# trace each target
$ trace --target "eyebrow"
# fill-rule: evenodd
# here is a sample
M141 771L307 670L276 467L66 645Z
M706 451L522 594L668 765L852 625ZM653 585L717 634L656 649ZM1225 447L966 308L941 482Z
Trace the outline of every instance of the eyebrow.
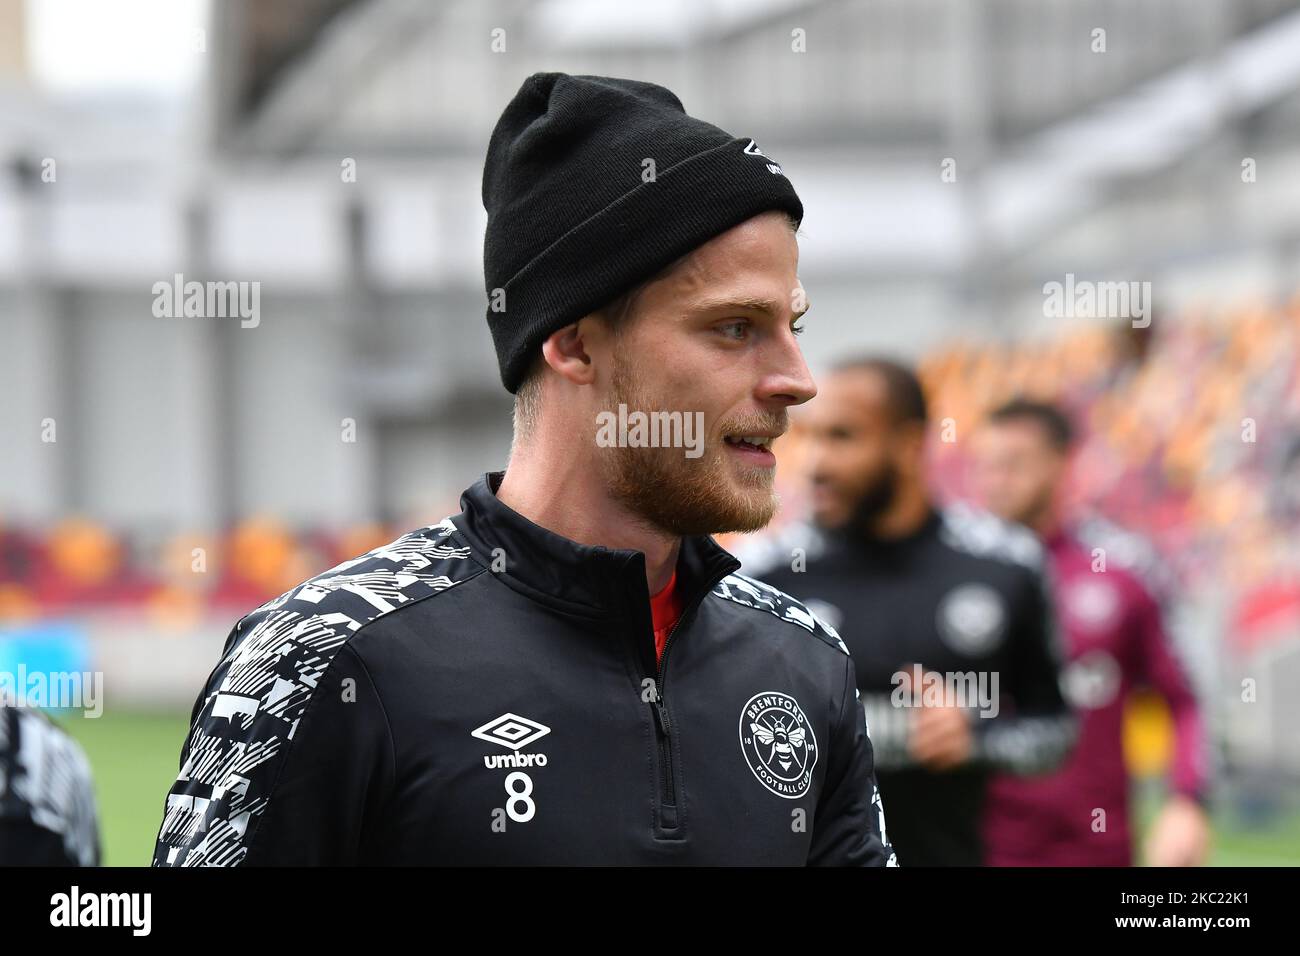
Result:
M729 297L722 299L708 300L696 306L694 311L724 311L730 309L744 309L765 312L771 315L777 315L781 310L781 303L775 300L758 297L745 297ZM811 304L805 297L805 304L803 309L793 314L794 319L802 317L810 308Z

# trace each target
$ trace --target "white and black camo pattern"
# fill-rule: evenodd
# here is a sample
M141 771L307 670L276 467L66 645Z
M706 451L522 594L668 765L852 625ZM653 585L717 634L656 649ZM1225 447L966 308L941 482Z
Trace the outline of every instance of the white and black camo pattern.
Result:
M82 749L70 736L38 711L0 703L0 819L30 823L60 836L67 856L82 866L96 866L99 862L99 840L98 817L90 766Z
M237 624L235 642L208 682L206 699L191 731L180 772L169 794L153 863L157 866L237 865L247 853L246 835L267 806L273 773L272 760L288 746L318 682L339 649L358 629L391 611L467 580L481 570L466 547L458 547L450 537L456 529L448 518L328 570L255 609Z
M885 867L898 867L899 865L896 854L888 838L882 796L878 786L875 782L873 777L872 806L876 816L877 830L881 842L888 852L888 856Z
M814 614L802 603L784 592L756 579L738 573L728 575L715 586L713 594L741 605L766 611L784 620L802 627L848 655L849 651L834 627Z

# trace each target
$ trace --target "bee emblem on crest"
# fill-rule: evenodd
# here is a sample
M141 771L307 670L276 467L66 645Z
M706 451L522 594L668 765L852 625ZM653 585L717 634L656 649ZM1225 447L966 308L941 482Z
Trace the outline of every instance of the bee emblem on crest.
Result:
M788 799L796 799L804 795L810 787L818 753L815 734L801 707L790 695L779 692L764 692L753 696L741 711L740 736L742 751L751 770L759 781L771 792Z

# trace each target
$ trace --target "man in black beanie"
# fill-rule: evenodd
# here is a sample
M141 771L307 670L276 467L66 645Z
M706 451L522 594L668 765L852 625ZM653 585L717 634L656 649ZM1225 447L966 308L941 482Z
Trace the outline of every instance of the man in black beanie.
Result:
M201 696L154 854L156 864L316 863L885 865L893 863L851 661L838 633L788 596L744 575L711 533L762 528L774 512L772 440L787 427L787 409L816 394L795 337L806 304L796 275L801 204L780 166L755 144L688 116L669 90L639 81L548 73L529 77L501 116L489 145L483 183L488 319L505 387L516 394L515 440L507 471L487 473L461 496L462 512L322 574L244 617Z
M801 202L782 170L751 141L687 116L676 96L662 87L639 81L551 73L531 76L509 104L490 139L482 195L489 216L484 253L489 318L504 386L516 394L516 437L500 498L525 514L580 503L584 523L602 527L610 542L634 543L647 554L652 586L669 581L678 536L761 529L774 514L772 439L786 429L785 408L811 399L816 390L794 339L805 304L796 273ZM598 415L633 409L682 411L685 430L703 413L708 427L703 454L687 456L678 448L616 443L606 451L593 442ZM657 540L642 540L647 525ZM588 454L574 454L580 440Z

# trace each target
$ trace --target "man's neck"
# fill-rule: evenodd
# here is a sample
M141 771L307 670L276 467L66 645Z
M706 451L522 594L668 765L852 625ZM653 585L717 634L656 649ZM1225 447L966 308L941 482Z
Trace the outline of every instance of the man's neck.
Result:
M668 584L678 560L681 538L648 527L641 519L609 496L596 462L584 456L555 456L539 451L539 441L515 449L497 492L500 501L535 524L580 544L644 552L648 592L653 595Z

